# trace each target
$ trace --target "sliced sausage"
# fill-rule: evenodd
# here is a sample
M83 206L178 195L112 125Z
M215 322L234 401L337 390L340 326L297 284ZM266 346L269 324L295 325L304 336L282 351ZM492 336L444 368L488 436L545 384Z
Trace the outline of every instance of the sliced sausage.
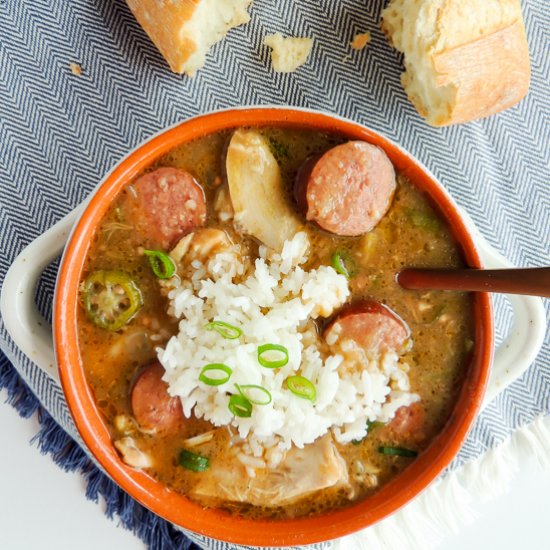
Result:
M426 432L425 421L426 417L424 409L420 403L416 402L409 406L404 406L398 409L393 419L384 427L384 431L379 435L383 440L398 441L402 440L420 442L426 438Z
M131 404L133 415L142 429L158 433L175 432L182 428L184 424L184 417L181 402L178 397L171 397L168 393L168 385L162 379L165 370L160 363L155 362L141 372L133 385L131 393Z
M349 306L340 311L325 331L325 340L332 345L344 340L350 339L354 341L365 350L374 354L388 350L402 353L410 336L410 330L404 321L394 312L382 303L371 300L365 300Z
M387 212L391 204L396 187L395 171L391 162L383 150L376 146L362 141L351 141L332 148L321 156L307 161L299 172L296 180L295 193L296 201L308 220L313 221L324 230L343 236L355 236L363 234L373 229Z
M132 185L135 197L129 195L126 205L128 213L138 230L163 249L169 249L182 237L205 223L207 210L204 190L191 174L183 170L171 167L161 167L138 178Z

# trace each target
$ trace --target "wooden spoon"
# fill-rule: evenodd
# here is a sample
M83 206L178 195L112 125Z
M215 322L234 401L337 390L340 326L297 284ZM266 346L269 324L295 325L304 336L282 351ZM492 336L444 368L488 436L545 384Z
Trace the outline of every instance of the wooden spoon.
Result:
M494 292L533 295L550 298L550 267L543 268L499 269L495 270L473 269L427 269L407 268L398 273L396 277L398 283L403 287L409 289L421 289Z

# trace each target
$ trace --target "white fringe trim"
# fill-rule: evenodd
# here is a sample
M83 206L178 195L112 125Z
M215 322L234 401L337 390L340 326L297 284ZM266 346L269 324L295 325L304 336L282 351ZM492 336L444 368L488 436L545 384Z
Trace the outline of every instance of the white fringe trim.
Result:
M333 550L416 550L420 548L427 550L433 549L451 534L457 534L463 526L471 523L478 517L473 504L493 499L508 491L512 480L519 469L522 458L527 456L534 457L543 469L550 471L550 416L546 417L541 416L531 424L518 430L508 439L497 447L487 452L477 459L435 481L413 501L391 516L373 526L333 542Z

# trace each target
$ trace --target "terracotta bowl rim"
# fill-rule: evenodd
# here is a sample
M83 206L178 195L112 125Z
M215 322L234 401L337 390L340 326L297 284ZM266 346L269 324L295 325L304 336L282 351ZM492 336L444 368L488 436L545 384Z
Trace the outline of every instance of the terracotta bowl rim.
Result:
M76 326L79 281L89 243L99 220L118 191L148 165L177 144L220 130L242 126L262 126L277 125L316 128L320 130L341 132L351 139L364 139L383 148L396 167L427 193L448 222L463 251L467 264L473 267L482 267L474 240L452 198L423 165L392 141L358 123L321 111L283 107L244 107L212 112L186 120L160 132L134 149L109 172L98 186L75 226L65 249L58 276L54 301L54 343L61 381L67 403L81 437L97 460L118 485L147 508L174 524L204 536L237 544L260 546L302 545L335 539L373 524L394 512L418 495L456 456L481 406L491 366L494 340L492 304L488 293L478 293L473 296L475 324L475 345L473 354L457 404L445 428L422 454L403 472L374 495L343 509L320 516L275 521L239 519L219 510L203 508L185 497L167 489L144 473L126 466L120 459L112 444L109 432L95 404L79 357Z

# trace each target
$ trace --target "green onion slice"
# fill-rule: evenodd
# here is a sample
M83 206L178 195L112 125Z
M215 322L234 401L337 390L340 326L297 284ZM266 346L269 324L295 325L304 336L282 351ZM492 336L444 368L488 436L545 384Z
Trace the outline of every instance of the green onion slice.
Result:
M258 347L258 361L263 367L270 368L279 368L284 366L288 363L289 357L287 348L281 345L275 344L265 344Z
M232 370L229 366L219 363L212 364L208 364L203 367L199 376L199 380L204 383L210 386L218 386L223 384L227 382L231 376ZM215 376L210 376L205 373L211 373Z
M192 452L187 450L181 450L179 457L179 462L180 466L192 471L197 472L201 472L207 470L210 466L210 462L209 458L203 456Z
M235 416L245 418L251 417L253 406L248 398L240 394L232 394L229 400L228 408Z
M149 263L154 274L161 279L167 279L173 276L176 270L176 266L173 259L165 252L157 250L144 250L144 254L148 257Z
M401 447L381 446L378 448L378 452L385 455L405 457L416 457L419 452Z
M206 330L210 331L214 330L220 334L223 338L228 339L235 339L239 338L242 334L242 330L235 326L225 322L221 321L212 321L205 326Z
M291 376L286 379L286 384L289 390L293 393L299 397L313 401L316 396L316 389L314 385L311 381L304 377L299 375L294 375L296 376Z
M272 396L270 392L265 388L261 386L257 385L243 385L235 384L236 387L240 394L244 397L251 403L255 405L268 405L272 400Z
M344 275L347 279L354 277L356 274L356 265L353 259L349 253L345 251L339 250L332 254L331 262L332 266L338 273Z

